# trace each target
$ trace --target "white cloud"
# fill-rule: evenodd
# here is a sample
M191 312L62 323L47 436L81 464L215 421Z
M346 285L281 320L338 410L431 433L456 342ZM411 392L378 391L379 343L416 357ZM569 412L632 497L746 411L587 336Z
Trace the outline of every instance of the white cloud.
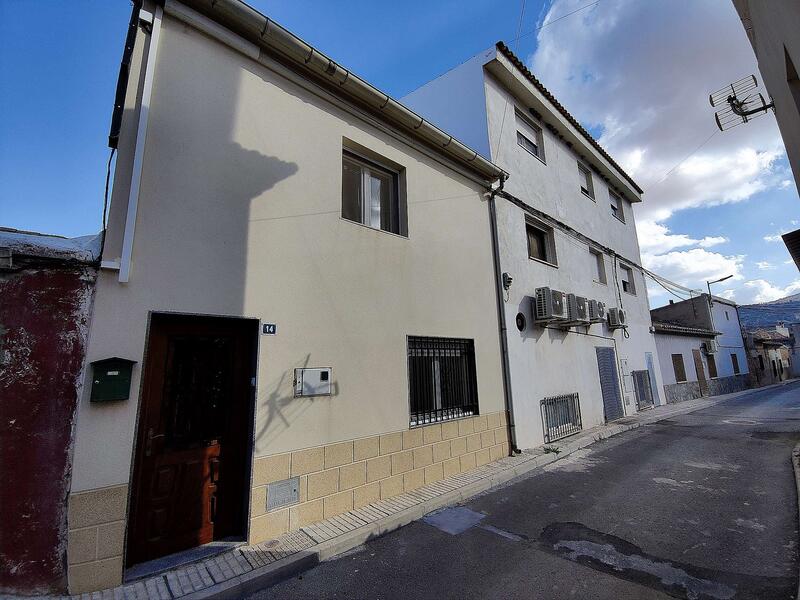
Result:
M698 246L706 248L725 243L730 240L721 236L711 237L707 236L701 239L695 239L685 234L673 234L668 227L655 221L642 219L637 221L637 231L640 242L640 249L643 254L658 254L682 247Z
M528 61L534 73L582 123L602 131L599 142L621 163L645 190L644 202L635 207L643 265L665 277L693 288L705 288L705 281L734 274L726 294L769 296L782 289L758 278L744 288L744 255L740 252L717 252L709 249L731 241L723 236L695 236L671 231L663 222L678 210L744 202L759 192L787 187L792 178L776 162L786 153L772 114L725 132L717 131L707 94L758 69L755 58L740 21L730 0L681 3L680 11L672 3L629 0L605 0L537 33L538 47ZM552 0L543 22L586 6L586 0ZM779 235L764 237L769 241L781 241Z
M684 3L678 11L672 3L607 0L538 32L538 47L530 59L533 71L575 115L587 125L604 128L599 141L634 175L645 191L644 202L636 207L638 217L662 222L678 209L744 201L756 193L777 186L788 177L775 168L775 162L785 151L772 115L725 132L717 132L708 94L758 67L738 16L729 0ZM554 0L544 20L584 7L584 0Z
M763 237L764 241L772 243L782 242L782 235L789 231L783 230L773 234L767 235Z
M773 270L777 268L776 266L771 263L767 261L759 261L757 262L756 263L756 267L760 270Z
M743 285L756 291L753 299L756 303L773 301L798 292L800 289L800 280L796 280L783 288L774 285L763 279L745 281Z
M706 281L717 279L731 275L733 281L740 281L745 279L741 272L745 256L739 255L725 255L707 250L703 248L695 248L685 251L673 251L656 255L643 255L643 261L647 268L672 281L688 287L699 288L704 288Z

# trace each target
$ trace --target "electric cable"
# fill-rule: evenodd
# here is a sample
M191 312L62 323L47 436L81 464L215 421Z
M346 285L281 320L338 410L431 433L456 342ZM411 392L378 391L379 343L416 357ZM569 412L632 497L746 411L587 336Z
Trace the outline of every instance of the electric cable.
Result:
M100 251L97 261L101 263L105 245L107 224L107 216L109 196L110 178L112 161L115 155L116 148L112 147L107 164L107 169L105 183L104 197L102 221L102 225Z

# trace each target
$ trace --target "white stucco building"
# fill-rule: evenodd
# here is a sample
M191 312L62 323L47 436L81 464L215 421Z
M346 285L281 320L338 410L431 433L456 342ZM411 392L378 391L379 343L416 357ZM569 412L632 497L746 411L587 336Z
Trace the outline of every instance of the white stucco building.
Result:
M706 294L702 294L680 302L673 302L651 311L664 387L664 395L667 402L671 403L705 396L723 394L741 390L749 386L749 372L747 356L739 318L738 307L734 302Z
M516 443L521 449L573 433L580 426L589 427L663 402L661 377L651 324L632 206L641 200L642 191L502 42L409 94L403 101L423 116L447 128L511 175L495 200L500 269L514 280L506 290L504 310ZM533 301L538 295L546 303L547 290L577 296L576 311L597 307L594 301L603 303L606 313L589 323L582 314L576 317L580 324L565 327L565 319L538 320ZM607 315L623 311L626 327L614 327ZM572 411L577 398L581 414ZM555 293L557 313L560 295ZM572 299L563 297L566 306Z

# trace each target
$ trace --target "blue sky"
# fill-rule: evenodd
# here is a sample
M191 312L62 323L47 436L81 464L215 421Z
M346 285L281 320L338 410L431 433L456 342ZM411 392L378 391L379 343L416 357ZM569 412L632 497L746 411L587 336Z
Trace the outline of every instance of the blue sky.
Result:
M677 0L528 0L525 9L517 53L645 188L645 202L636 209L644 263L659 273L692 287L700 287L705 279L733 272L737 276L718 290L742 302L771 299L800 290L800 278L782 243L768 240L779 232L800 227L800 205L772 115L716 136L687 160L679 162L715 130L706 94L756 69L755 60L729 0L704 0L675 7ZM108 129L116 80L130 8L128 0L74 0L70 2L0 1L0 108L5 116L0 125L0 225L72 236L90 234L100 229ZM396 98L501 40L512 42L519 25L521 3L484 0L429 2L380 3L360 0L343 3L251 0L254 6ZM650 298L655 306L667 300L657 290ZM665 181L662 177L680 162Z

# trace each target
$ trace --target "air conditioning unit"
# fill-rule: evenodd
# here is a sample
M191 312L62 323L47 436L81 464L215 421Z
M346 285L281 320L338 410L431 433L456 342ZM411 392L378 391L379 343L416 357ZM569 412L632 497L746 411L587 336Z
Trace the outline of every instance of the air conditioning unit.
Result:
M588 300L588 314L590 322L595 323L601 322L605 321L606 317L606 310L605 305L603 302L596 300Z
M534 322L544 323L554 321L564 321L567 317L567 309L564 293L547 287L543 287L535 289L534 310Z
M571 294L567 294L567 320L565 324L570 325L588 325L589 323L587 304L586 298L569 293Z
M706 354L713 354L718 352L718 348L719 346L717 340L707 340L702 343L702 348Z
M608 324L610 329L616 329L623 328L627 327L626 320L626 315L623 309L617 308L610 308L608 311Z

